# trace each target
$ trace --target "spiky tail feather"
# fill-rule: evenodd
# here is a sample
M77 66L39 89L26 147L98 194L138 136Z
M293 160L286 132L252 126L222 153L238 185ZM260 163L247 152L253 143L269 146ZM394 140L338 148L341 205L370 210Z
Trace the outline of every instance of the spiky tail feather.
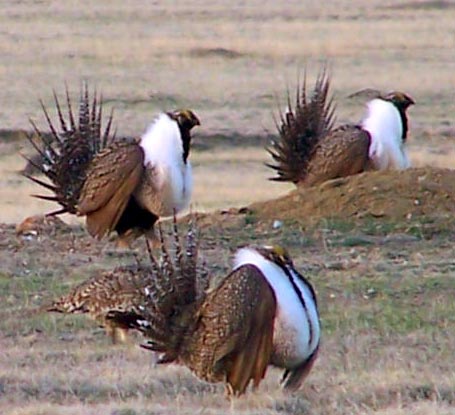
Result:
M85 83L80 94L78 119L76 123L67 87L66 96L68 114L66 121L59 101L54 91L54 100L58 118L59 128L52 122L48 110L41 101L41 105L50 133L43 133L31 119L30 121L34 132L27 137L30 142L39 155L39 162L34 159L27 159L30 164L46 176L51 181L49 183L25 173L24 176L52 192L52 196L38 195L32 195L45 200L55 201L63 207L47 215L53 215L67 212L75 214L81 189L85 180L87 168L94 156L113 141L115 137L111 135L111 130L113 114L109 116L104 131L102 131L102 99L95 91L91 100L89 96L88 87Z
M158 225L160 240L161 257L157 261L147 241L147 247L151 264L148 282L140 290L137 303L134 312L111 311L107 318L142 332L149 340L143 347L157 352L164 353L163 360L167 362L177 358L179 347L186 332L190 329L197 306L205 297L205 292L201 292L198 287L206 288L207 275L201 271L197 265L198 250L197 233L194 220L191 221L186 238L185 246L182 246L178 233L176 219L174 214L173 231L173 250L169 251L166 245L166 241L160 225ZM134 313L139 317L134 319Z
M317 145L323 137L327 135L333 128L335 106L333 102L333 97L329 97L330 78L325 67L319 73L310 98L308 97L306 83L306 73L302 85L298 84L296 95L295 107L293 108L289 91L287 95L288 110L284 113L280 112L280 120L275 122L278 132L278 137L274 138L267 150L275 162L265 164L277 172L277 176L270 179L276 181L286 181L297 183L306 176L309 162Z

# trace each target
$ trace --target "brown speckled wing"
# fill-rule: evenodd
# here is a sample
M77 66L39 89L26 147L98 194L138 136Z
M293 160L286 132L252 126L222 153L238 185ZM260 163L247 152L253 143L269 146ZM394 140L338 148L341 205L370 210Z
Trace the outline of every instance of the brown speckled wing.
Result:
M311 159L308 165L307 175L303 181L299 184L305 186L312 186L320 184L328 180L344 177L362 172L366 169L368 161L368 151L370 143L370 137L369 133L357 126L351 125L345 125L334 130L322 139L315 150Z
M149 163L144 170L143 176L135 193L135 197L139 203L149 211L154 213L159 216L163 215L163 199L164 199L170 196L163 191L162 184L159 180L159 173L157 169Z
M140 182L144 169L144 154L142 149L137 143L124 141L114 143L96 156L91 165L77 205L78 215L87 215L87 229L91 235L100 238L114 229L122 214L133 192Z
M46 310L54 312L79 314L80 313L87 313L102 324L107 313L112 310L127 310L133 307L138 300L141 285L145 285L146 279L146 269L140 269L136 267L119 267L111 271L96 275L83 282L72 289L68 294L53 302Z
M264 376L272 352L273 340L273 326L276 307L276 301L273 291L259 270L251 265L245 265L231 273L218 288L208 294L199 312L199 324L187 347L188 357L187 365L201 378L211 381L227 381L231 392L236 394L243 394L251 379L256 387ZM185 361L185 351L181 352Z

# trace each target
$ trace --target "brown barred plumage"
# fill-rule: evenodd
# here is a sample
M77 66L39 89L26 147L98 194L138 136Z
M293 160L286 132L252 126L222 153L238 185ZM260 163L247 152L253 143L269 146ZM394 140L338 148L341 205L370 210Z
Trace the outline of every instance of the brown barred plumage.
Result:
M250 383L257 387L265 375L268 365L284 368L283 387L289 390L297 389L308 374L317 355L320 332L315 293L308 281L294 269L292 262L284 249L277 247L245 247L238 251L235 269L220 281L219 285L208 290L208 272L197 264L198 252L197 231L193 222L189 225L184 248L174 219L173 227L173 249L169 250L163 232L159 226L161 247L160 260L156 259L147 242L151 264L117 268L112 272L96 276L78 286L68 295L53 303L47 310L74 313L88 313L102 324L115 330L135 329L141 332L148 341L142 346L159 354L158 363L178 363L186 366L201 379L211 382L224 382L230 395L242 395Z
M39 161L33 157L28 160L30 164L47 176L51 183L26 174L29 179L51 191L53 196L34 195L39 198L59 203L62 208L48 214L55 215L67 212L81 216L85 216L89 233L99 239L114 231L119 234L121 242L128 245L130 241L144 234L154 237L153 226L160 216L172 214L173 209L182 210L189 199L190 188L186 194L185 186L174 182L172 169L176 169L187 181L192 171L186 168L191 139L190 130L201 122L191 110L180 110L163 114L154 122L166 124L152 137L143 137L139 140L123 138L115 141L115 135L111 135L112 112L105 128L102 132L102 101L95 91L93 99L89 97L88 86L84 85L79 104L79 113L77 123L73 112L68 91L66 93L68 112L66 121L58 99L54 94L60 129L53 124L46 108L41 104L50 131L50 135L41 132L33 121L34 135L29 136L29 140L39 155ZM172 147L174 159L170 161L168 153L162 154L157 151L164 143ZM151 153L153 158L153 164L148 158Z
M292 316L302 322L304 329L310 331L308 347L301 348L301 334L288 327L289 322L278 319L279 327L275 337L275 323L277 316L277 296L281 299L283 294L275 291L275 287L267 280L270 276L254 263L244 263L222 279L220 284L208 291L198 290L198 286L208 287L207 271L195 264L197 256L197 242L192 228L187 232L186 255L181 262L182 253L176 227L174 222L174 251L172 256L168 251L161 233L161 261L157 261L150 252L153 271L149 285L142 290L141 297L136 309L140 311L141 317L135 321L128 314L118 310L108 314L108 318L141 331L149 341L142 347L160 353L159 363L175 362L186 366L200 378L210 382L226 382L228 394L237 395L243 394L251 381L256 388L271 364L284 368L283 385L286 389L293 390L298 388L308 374L317 355L319 340L319 323L314 292L310 284L294 270L292 262L282 248L251 248L252 253L277 266L271 278L284 279L283 283L294 296L289 296L289 300L298 302L294 307L301 314L309 313L305 307L310 307L314 314ZM299 296L304 296L307 306L299 305Z
M361 172L367 167L370 138L369 133L354 125L345 125L334 129L335 109L333 98L329 98L330 79L325 67L319 74L310 97L308 96L305 77L302 86L298 85L294 108L288 93L288 108L285 114L280 113L280 121L277 125L278 137L274 138L267 150L275 162L266 164L277 172L277 176L271 179L277 181L289 181L304 187L317 185L331 179L347 176Z
M407 136L408 126L406 111L409 106L414 104L413 99L404 93L397 91L385 93L368 89L368 93L374 92L374 98L390 104L386 114L383 109L370 107L374 101L368 101L369 112L360 125L348 124L334 128L335 110L333 98L329 98L330 78L324 67L319 74L310 97L307 95L306 75L302 86L297 85L296 102L293 106L288 92L288 108L285 114L281 113L279 122L277 122L278 136L273 139L267 150L273 159L273 163L266 164L278 174L270 180L292 182L298 186L308 187L318 185L329 180L349 176L371 169L407 168L410 164L403 146ZM380 127L380 126L394 124L393 129ZM396 120L399 115L400 121Z
M45 307L46 311L68 314L87 314L99 324L104 327L111 336L114 343L125 338L125 332L129 327L121 322L115 322L106 318L107 314L113 310L129 312L133 309L136 304L138 291L147 284L147 279L149 275L149 268L136 265L136 266L118 267L111 271L101 273L92 277L73 288L68 294L63 296L49 305ZM139 317L137 314L133 317Z
M178 234L176 219L174 215L173 233L174 237L174 252L170 253L166 247L163 233L160 226L161 250L161 257L158 262L149 250L151 263L147 265L141 264L117 267L113 270L102 272L77 285L67 294L45 307L46 311L70 314L87 314L101 325L105 327L112 337L114 342L120 338L124 338L124 332L138 320L149 320L153 336L165 333L163 319L168 318L174 311L175 307L183 307L199 298L203 297L206 286L206 272L200 272L202 281L198 281L199 271L196 267L197 249L197 233L194 220L191 222L186 238L185 247L182 246ZM143 308L144 297L148 304L152 304L153 311L149 315Z

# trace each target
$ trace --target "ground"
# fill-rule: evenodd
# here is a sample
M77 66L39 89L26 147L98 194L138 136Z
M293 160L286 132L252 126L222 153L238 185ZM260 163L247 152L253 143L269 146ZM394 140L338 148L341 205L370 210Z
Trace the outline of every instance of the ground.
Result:
M0 19L0 92L0 305L0 413L10 415L80 415L223 414L422 414L455 414L455 368L452 355L455 342L455 104L454 3L449 1L368 1L288 2L285 7L271 1L195 2L164 5L117 1L92 3L29 0L20 2L7 1ZM288 248L299 270L311 280L318 294L323 336L320 356L301 391L286 396L278 386L280 372L271 368L259 389L231 402L224 398L222 386L202 383L184 368L175 366L155 367L150 354L136 346L141 338L130 336L129 344L112 346L107 336L90 319L43 314L41 306L99 270L146 258L143 241L136 241L133 251L117 252L112 241L97 242L88 236L82 221L69 217L17 229L24 218L51 210L53 206L29 196L41 190L17 173L26 165L19 153L33 154L25 139L30 117L45 129L38 99L52 107L52 88L62 99L65 81L73 97L77 97L82 78L103 92L107 112L114 106L114 119L120 135L139 135L157 110L191 106L202 120L191 156L195 178L193 205L201 231L201 253L215 278L222 278L230 268L235 249L249 243L281 244ZM263 147L274 130L273 116L282 105L287 85L291 91L306 67L310 82L315 78L321 62L330 62L339 122L359 120L365 104L345 97L364 87L404 90L418 102L410 111L410 134L407 144L414 168L405 172L371 173L331 182L314 189L300 189L266 180L274 174L263 165L270 160ZM184 229L187 217L180 218Z
M434 169L413 169L402 173L370 173L309 190L296 191L278 199L206 214L196 214L201 232L201 253L214 278L220 278L229 270L234 250L244 244L281 244L288 248L297 266L313 283L318 294L323 332L321 354L301 392L287 396L278 388L279 372L271 368L259 390L233 402L224 399L221 385L208 385L193 377L186 369L173 366L154 368L150 354L136 346L141 340L131 335L128 345L114 346L94 323L82 317L66 317L44 314L38 308L98 270L136 261L135 256L147 261L143 241L137 241L132 252L117 252L112 242L98 242L89 237L81 225L69 226L58 220L47 220L43 225L20 229L20 235L14 225L1 225L0 238L2 271L0 277L2 308L1 312L0 403L11 414L38 414L95 413L128 414L219 413L232 409L234 413L307 414L394 413L452 413L450 407L455 405L452 346L455 341L455 267L453 246L455 239L454 172ZM333 216L301 201L317 192L341 204ZM393 199L397 209L390 213L386 205L363 197L367 190L359 184L372 184L384 200ZM390 183L420 183L420 187L406 192L398 185L395 193ZM357 203L356 215L339 194L349 194ZM185 229L186 216L179 225Z

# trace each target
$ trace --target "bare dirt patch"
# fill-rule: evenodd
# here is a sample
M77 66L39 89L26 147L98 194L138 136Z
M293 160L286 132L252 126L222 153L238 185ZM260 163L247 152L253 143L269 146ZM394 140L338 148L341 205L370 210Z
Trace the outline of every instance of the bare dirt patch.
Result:
M328 182L318 187L298 189L283 197L271 201L255 203L248 208L260 218L265 219L278 219L309 220L327 217L335 217L343 219L360 218L367 216L378 218L385 218L397 220L410 219L415 216L422 216L438 214L455 214L455 170L428 168L419 168L400 172L394 171L367 173Z

